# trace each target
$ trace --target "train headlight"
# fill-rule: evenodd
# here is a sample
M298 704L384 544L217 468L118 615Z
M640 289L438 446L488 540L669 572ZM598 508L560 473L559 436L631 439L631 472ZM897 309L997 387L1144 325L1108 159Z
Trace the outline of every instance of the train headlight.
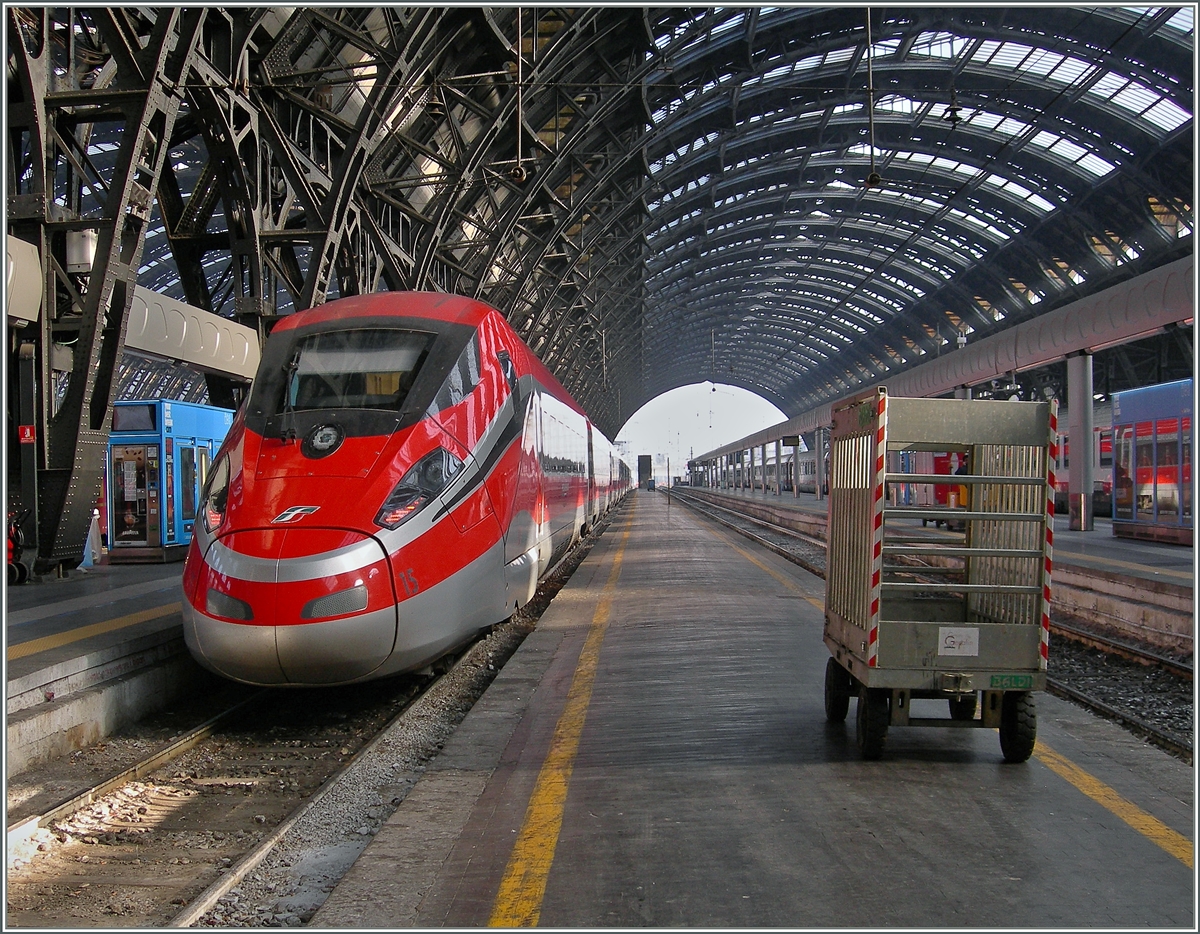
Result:
M220 458L210 472L201 497L203 520L208 533L215 532L223 520L227 503L230 476L228 455Z
M443 491L463 467L462 461L443 448L438 448L413 465L402 478L382 505L375 519L377 525L393 530L407 520Z

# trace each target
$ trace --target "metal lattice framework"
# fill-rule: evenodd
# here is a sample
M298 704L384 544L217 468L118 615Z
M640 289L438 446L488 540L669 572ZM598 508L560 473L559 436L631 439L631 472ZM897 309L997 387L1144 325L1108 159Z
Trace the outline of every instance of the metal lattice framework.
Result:
M706 8L8 8L8 232L39 246L47 285L40 324L16 335L36 345L39 377L39 552L46 563L77 556L100 480L110 404L119 376L142 391L169 379L173 391L195 393L176 368L140 365L123 354L123 324L134 283L267 330L274 318L339 296L383 289L440 289L479 297L499 308L610 437L643 402L673 387L710 379L752 388L792 415L923 361L963 335L992 333L1192 251L1194 34L1191 8L1015 7L1004 9ZM95 260L73 266L69 253L95 230ZM236 387L209 375L207 397L231 404ZM33 488L10 471L10 488Z

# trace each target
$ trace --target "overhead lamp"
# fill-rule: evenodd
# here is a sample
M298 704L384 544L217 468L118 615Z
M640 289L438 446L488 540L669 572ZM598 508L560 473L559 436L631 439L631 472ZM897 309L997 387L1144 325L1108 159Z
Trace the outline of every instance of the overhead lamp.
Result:
M965 348L967 341L967 337L965 331L959 331L956 340L957 345L959 349Z
M961 109L958 104L956 90L952 84L950 102L941 119L951 123L954 128L962 120L961 113Z

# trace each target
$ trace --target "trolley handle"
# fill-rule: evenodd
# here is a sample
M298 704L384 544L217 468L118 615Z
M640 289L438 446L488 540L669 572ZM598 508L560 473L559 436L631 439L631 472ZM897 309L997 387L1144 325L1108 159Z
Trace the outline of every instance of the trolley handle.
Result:
M993 484L1025 485L1029 486L1044 485L1046 481L1045 476L1033 477L1024 477L960 474L925 474L887 473L884 478L886 483L928 483L948 485Z
M883 519L936 519L969 520L993 520L1009 522L1042 522L1045 518L1043 513L1023 513L976 511L950 508L915 507L884 507L883 512Z

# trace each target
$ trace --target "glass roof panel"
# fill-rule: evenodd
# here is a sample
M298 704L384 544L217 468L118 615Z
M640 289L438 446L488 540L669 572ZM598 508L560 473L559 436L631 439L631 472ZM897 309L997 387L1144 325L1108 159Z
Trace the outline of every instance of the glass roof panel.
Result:
M1165 25L1190 35L1194 29L1194 9L1189 6L1181 8Z

